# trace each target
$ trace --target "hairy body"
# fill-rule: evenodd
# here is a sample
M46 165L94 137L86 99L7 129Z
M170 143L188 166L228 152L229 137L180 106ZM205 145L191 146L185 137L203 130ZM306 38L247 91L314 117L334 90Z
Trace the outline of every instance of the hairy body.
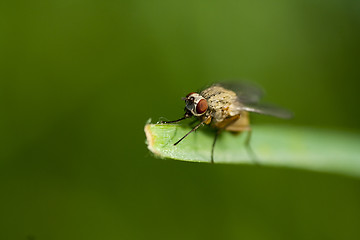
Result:
M239 111L243 105L237 100L237 94L233 91L224 88L220 86L215 85L204 90L200 92L200 95L206 99L208 104L208 111L200 117L201 122L206 119L205 124L211 124L211 126L216 128L228 130L229 131L238 132L246 130L250 130L250 125L248 112L244 111Z

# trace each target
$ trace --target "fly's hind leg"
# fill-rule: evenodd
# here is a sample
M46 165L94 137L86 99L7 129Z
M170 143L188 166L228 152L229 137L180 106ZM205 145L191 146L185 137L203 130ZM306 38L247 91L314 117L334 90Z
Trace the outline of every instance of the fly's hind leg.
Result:
M244 131L247 131L247 135L245 141L245 147L248 154L250 158L253 162L254 164L259 165L260 165L259 161L257 157L250 144L252 133L252 129L250 128Z
M258 158L252 148L250 142L251 144L252 129L248 126L242 126L240 127L238 126L235 132L236 133L241 133L246 132L247 134L245 138L245 142L244 143L246 151L250 159L254 164L259 165L260 165Z
M255 164L259 165L259 162L257 157L250 144L250 142L252 134L252 130L249 123L248 113L247 112L243 112L242 115L242 117L240 118L235 122L228 126L227 126L226 130L236 133L247 132L247 135L245 139L245 146L247 153L249 157Z

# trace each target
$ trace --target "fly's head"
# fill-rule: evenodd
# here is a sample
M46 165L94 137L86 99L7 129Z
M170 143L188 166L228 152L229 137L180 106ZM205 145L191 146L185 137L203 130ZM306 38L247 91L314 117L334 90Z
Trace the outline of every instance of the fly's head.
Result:
M185 110L193 115L198 117L203 115L208 109L208 104L206 99L199 94L192 92L194 93L190 93L184 98L186 105Z

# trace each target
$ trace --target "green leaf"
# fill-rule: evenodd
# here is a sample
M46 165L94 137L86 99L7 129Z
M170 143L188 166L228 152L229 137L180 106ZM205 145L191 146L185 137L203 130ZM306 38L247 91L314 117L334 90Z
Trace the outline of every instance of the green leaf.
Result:
M263 166L270 165L305 169L326 172L338 173L360 177L360 138L359 134L292 126L274 125L256 125L252 127L251 147L256 156L256 160L247 149L245 143L247 132L236 134L224 131L219 137L215 147L214 158L214 163L230 163L235 164L239 163L254 164L255 161ZM206 126L203 127L191 134L176 146L172 145L192 128L186 126L174 124L145 124L145 131L149 150L157 157L196 162L205 162L209 163L211 158L211 149L215 134L214 130Z

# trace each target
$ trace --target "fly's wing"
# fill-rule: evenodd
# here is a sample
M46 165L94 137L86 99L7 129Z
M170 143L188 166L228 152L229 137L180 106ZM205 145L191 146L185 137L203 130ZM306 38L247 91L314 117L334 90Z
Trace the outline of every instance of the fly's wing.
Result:
M273 105L263 104L259 104L255 105L244 105L239 107L239 110L242 111L252 112L261 114L268 115L276 117L285 119L289 119L293 117L293 113L287 110Z
M261 114L268 115L280 118L288 119L292 117L293 113L287 110L277 107L273 105L265 104L258 104L264 94L264 92L261 88L249 83L243 82L227 82L223 83L216 84L225 88L233 91L237 94L238 106L238 110L241 111L253 112Z
M256 104L260 101L264 94L264 91L259 87L253 84L252 84L245 82L223 82L221 83L215 84L226 89L234 91L237 95L239 102L243 104Z

